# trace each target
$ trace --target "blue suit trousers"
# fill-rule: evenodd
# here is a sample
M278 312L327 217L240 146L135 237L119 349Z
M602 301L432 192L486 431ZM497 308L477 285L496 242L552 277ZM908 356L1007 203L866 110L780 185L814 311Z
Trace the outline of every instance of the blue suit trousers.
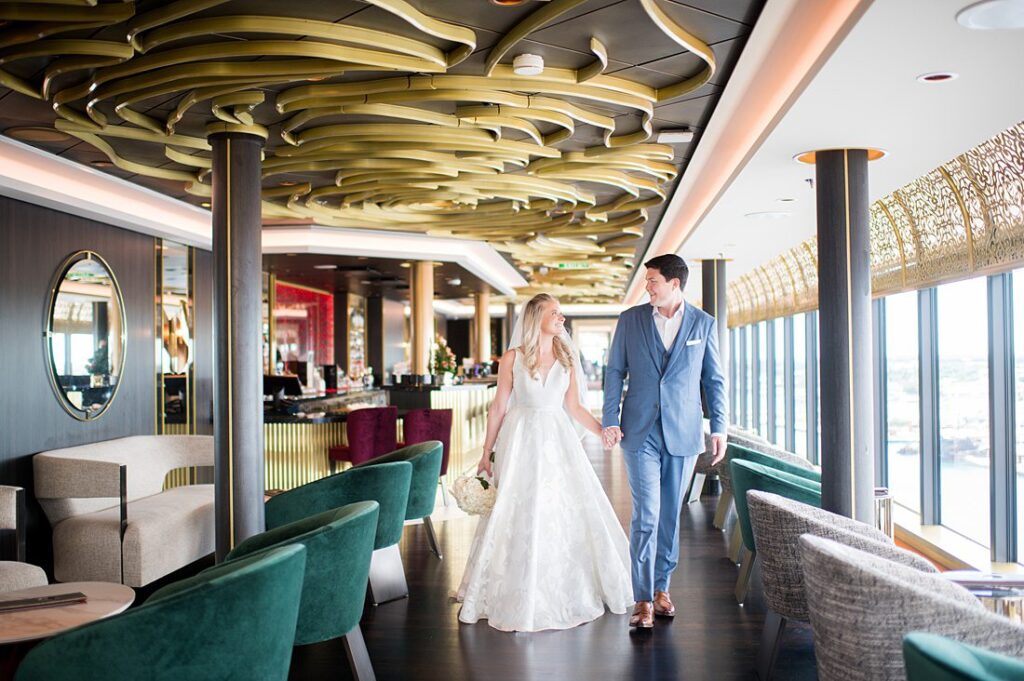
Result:
M632 496L632 515L630 529L631 572L634 601L653 601L654 591L668 591L672 574L678 564L680 514L685 488L696 464L696 455L684 457L670 455L666 447L659 417L639 450L623 452Z

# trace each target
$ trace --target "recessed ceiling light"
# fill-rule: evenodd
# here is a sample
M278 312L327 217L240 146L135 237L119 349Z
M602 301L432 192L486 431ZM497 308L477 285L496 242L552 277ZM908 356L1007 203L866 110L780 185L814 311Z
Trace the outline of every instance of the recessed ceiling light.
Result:
M68 141L71 137L64 132L51 128L36 126L23 126L8 128L3 134L23 141L51 143Z
M520 54L513 59L513 70L516 75L525 76L535 76L543 73L544 67L544 61L541 56L530 54Z
M462 282L461 283L461 279L457 277L454 277L447 280L447 283L452 286L460 286Z
M491 0L492 4L506 7L517 6L525 3L527 0Z
M411 267L411 263L407 262L404 262L399 265L403 268L409 268Z
M984 30L1017 29L1024 28L1024 0L984 0L968 6L956 14L956 21L966 28Z
M946 82L956 79L959 75L952 72L930 72L917 76L916 80L920 82L930 84Z
M313 269L324 270L336 270L338 265L332 264L322 264L320 265L315 265Z
M745 217L752 219L777 221L787 219L792 215L791 212L785 211L759 211L745 214Z
M200 205L204 208L210 208L211 206L212 205L208 202L202 202Z
M814 151L807 151L797 154L792 158L796 161L805 164L811 165L815 164L817 151L824 151L841 150L840 147L835 149L825 149ZM880 159L887 155L886 151L881 149L866 147L868 161L872 161ZM849 147L849 149L856 149L857 147ZM859 147L863 149L865 147Z

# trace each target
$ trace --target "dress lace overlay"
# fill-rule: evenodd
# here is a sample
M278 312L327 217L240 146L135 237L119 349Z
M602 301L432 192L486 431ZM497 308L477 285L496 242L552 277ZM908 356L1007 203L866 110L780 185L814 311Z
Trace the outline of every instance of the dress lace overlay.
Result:
M568 372L557 361L545 377L532 378L517 355L513 367L513 399L495 445L494 475L498 492L493 510L480 519L458 595L463 604L458 619L469 624L485 618L491 626L503 631L534 631L569 628L595 619L605 613L605 605L614 613L624 613L633 602L630 583L628 542L562 404L571 379Z

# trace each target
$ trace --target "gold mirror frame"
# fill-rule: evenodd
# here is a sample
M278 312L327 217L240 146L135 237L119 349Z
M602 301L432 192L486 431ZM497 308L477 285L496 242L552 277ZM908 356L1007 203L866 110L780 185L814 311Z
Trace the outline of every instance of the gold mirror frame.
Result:
M106 260L96 252L89 250L80 250L69 255L61 263L51 283L46 307L43 337L45 354L47 359L49 381L62 408L70 415L80 421L94 421L104 414L114 401L121 385L127 349L126 314L122 291L112 268ZM121 319L121 329L120 334L121 352L116 374L118 378L109 397L101 408L95 411L90 411L76 407L69 399L59 382L57 370L54 360L52 340L54 335L54 312L60 288L71 269L82 260L90 260L99 263L109 275Z

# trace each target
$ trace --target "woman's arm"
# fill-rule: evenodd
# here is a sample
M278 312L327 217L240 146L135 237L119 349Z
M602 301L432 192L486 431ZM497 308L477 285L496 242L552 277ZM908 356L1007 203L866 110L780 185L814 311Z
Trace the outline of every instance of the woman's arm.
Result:
M492 475L492 463L490 457L506 413L513 386L513 364L515 360L515 350L508 350L500 359L496 394L488 410L486 434L482 456L477 469L478 473L486 471L488 475Z
M576 372L574 368L569 370L570 376L570 382L565 399L565 407L575 420L585 428L599 437L603 436L601 424L579 400L579 391L577 384Z

